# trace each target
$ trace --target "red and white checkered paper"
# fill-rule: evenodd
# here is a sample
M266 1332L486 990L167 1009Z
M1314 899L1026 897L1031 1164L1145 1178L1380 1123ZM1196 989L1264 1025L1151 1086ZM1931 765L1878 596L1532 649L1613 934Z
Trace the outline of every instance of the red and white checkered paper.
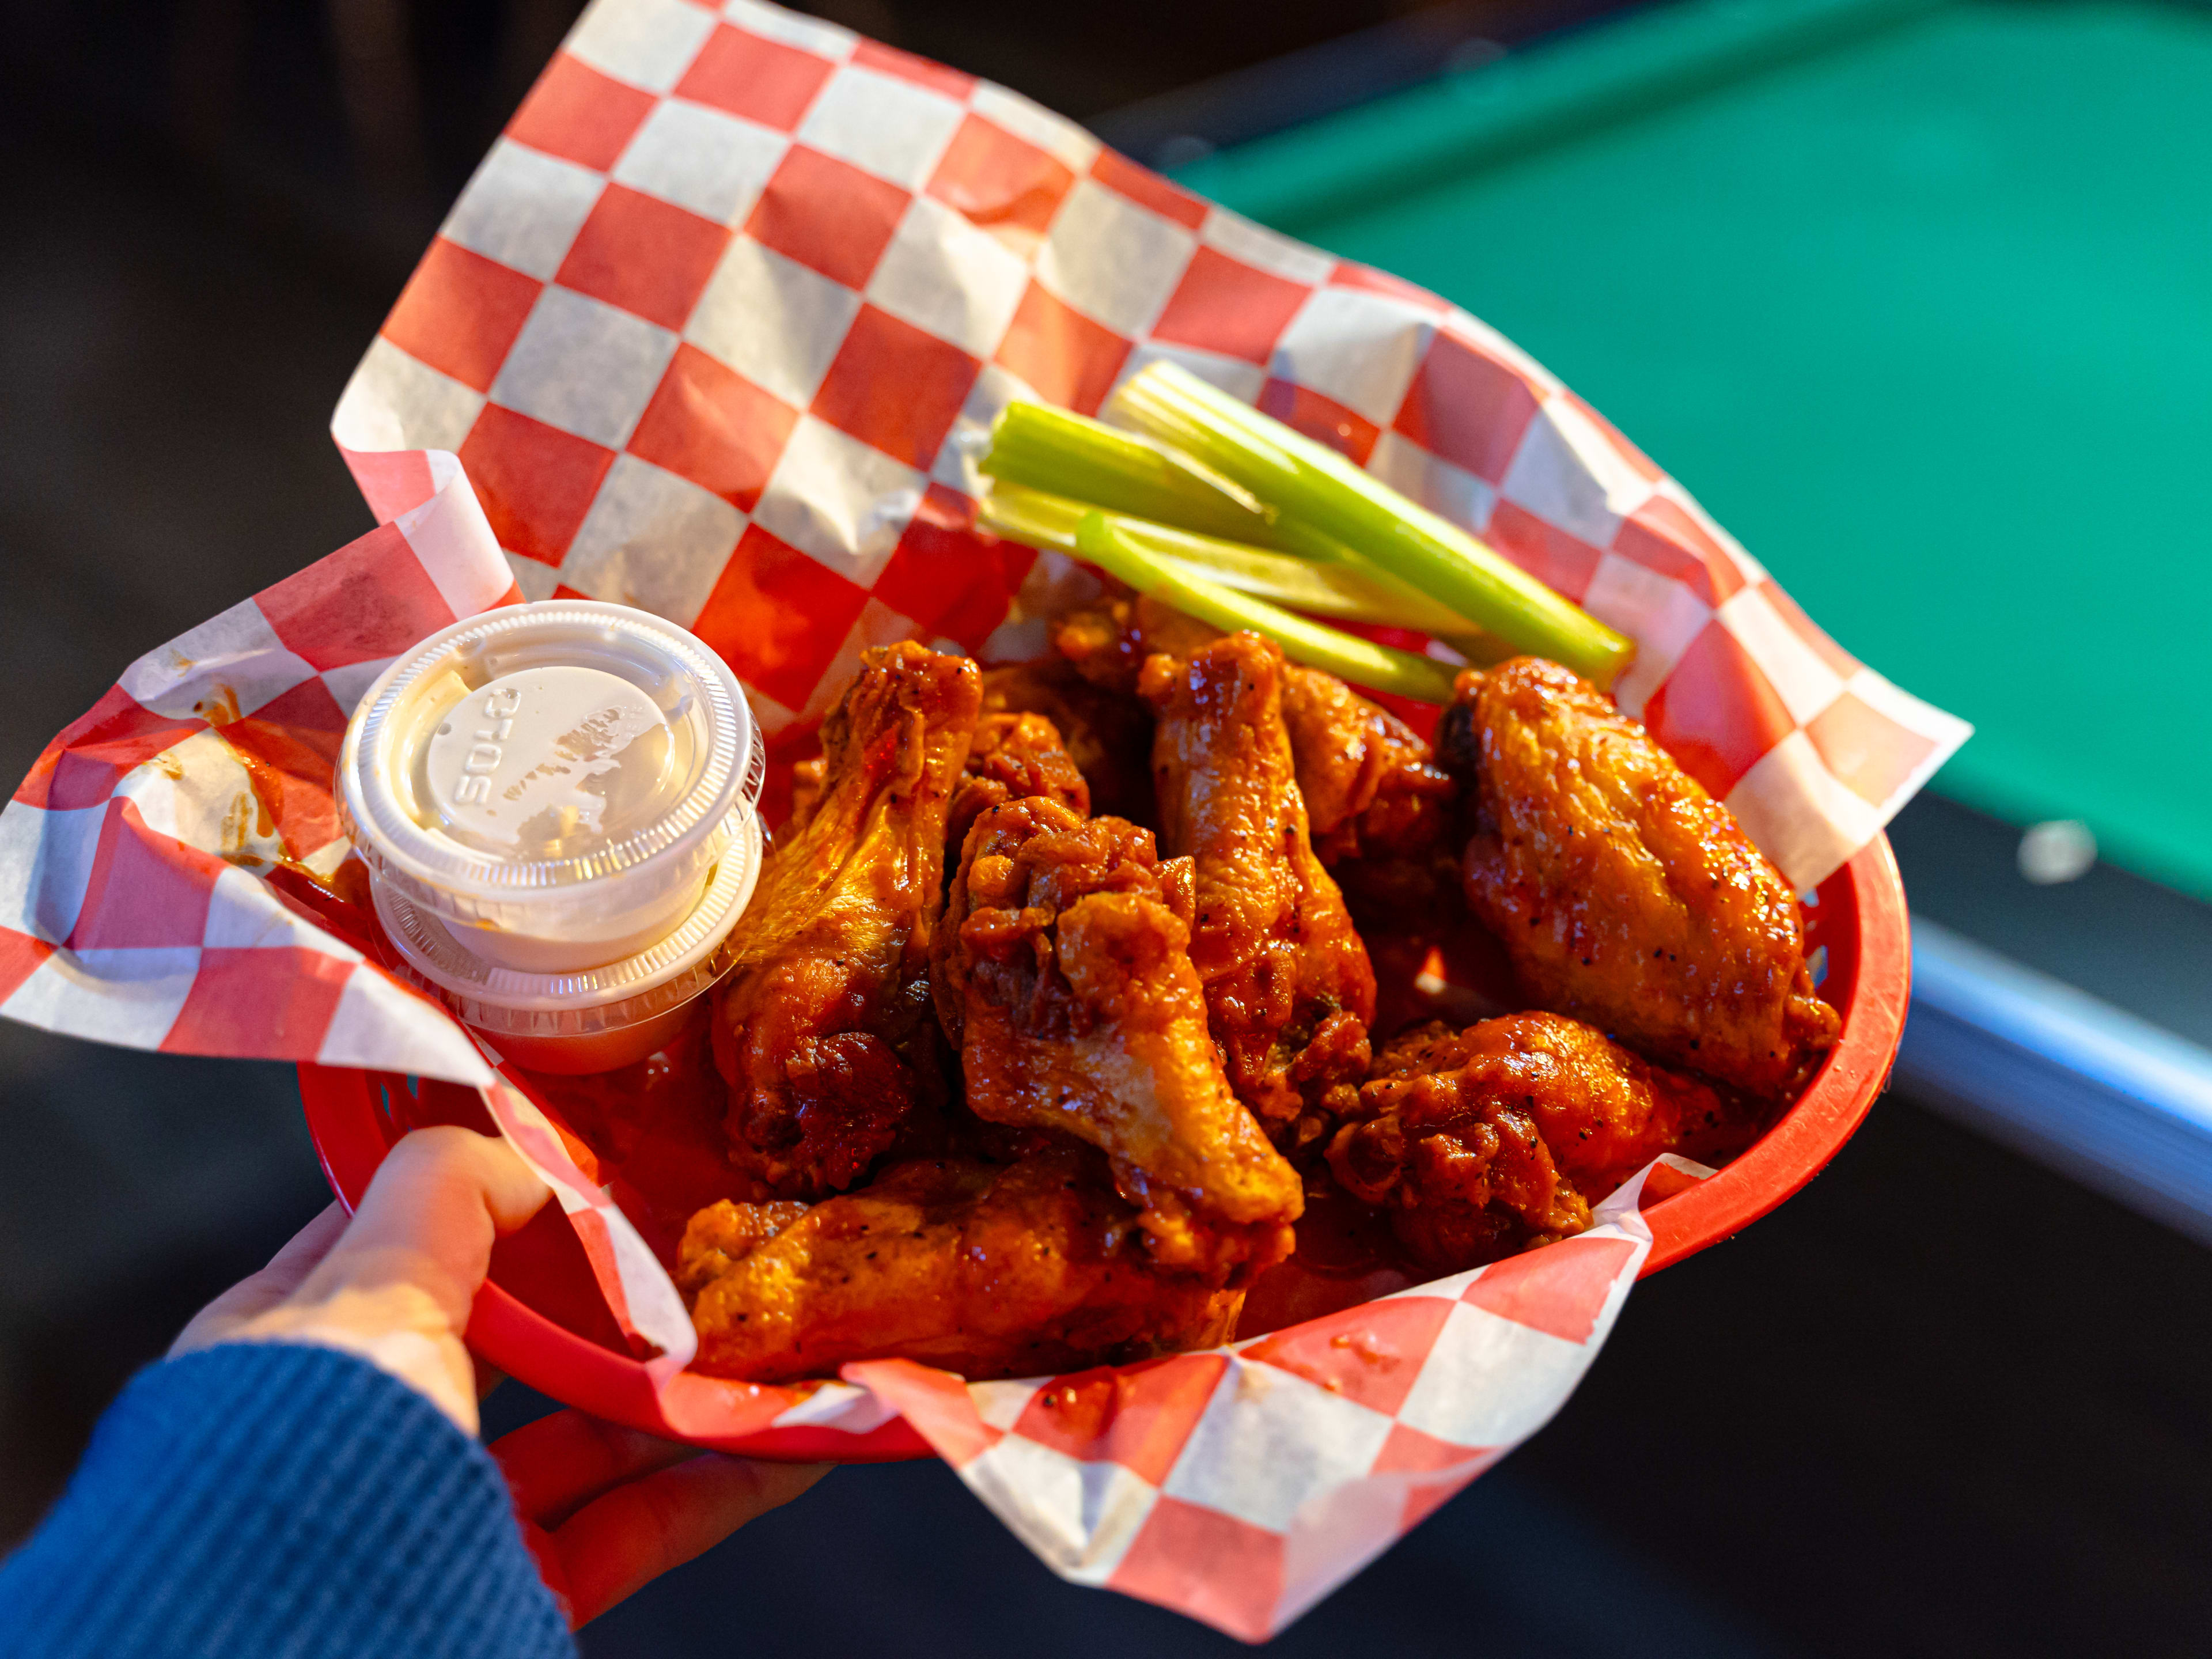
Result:
M420 463L424 500L365 537L138 659L94 708L56 738L0 814L0 1013L69 1035L144 1048L374 1066L486 1085L492 1074L469 1036L439 1009L366 959L363 937L317 889L347 858L332 798L333 768L351 708L392 658L436 628L520 597L474 496L450 455Z
M1656 1198L1711 1171L1671 1156L1642 1172L1599 1209L1590 1231L1541 1249L1227 1347L1065 1377L972 1384L902 1360L848 1365L845 1381L863 1392L846 1409L896 1408L1033 1552L1062 1577L1164 1604L1250 1642L1273 1636L1549 1420L1573 1391L1616 1319L1651 1243L1639 1206L1648 1182Z
M50 1030L138 1047L356 1066L476 1086L501 1130L556 1190L618 1321L672 1386L696 1345L677 1291L579 1146L443 1012L378 967L369 919L346 900L331 777L347 714L386 661L436 627L507 601L570 592L641 605L693 628L732 662L781 745L801 743L866 646L913 635L998 656L1036 647L1035 608L1067 567L972 532L977 441L1012 396L1095 410L1127 373L1165 356L1351 454L1635 637L1638 654L1619 696L1805 888L1869 841L1966 733L1842 653L1683 492L1542 369L1468 315L1411 286L1280 238L1146 173L1014 94L756 1L599 0L586 14L457 204L345 391L332 426L381 527L132 665L91 713L60 734L0 816L0 1012ZM817 1390L753 1390L731 1423L810 1423L861 1434L902 1413L1055 1571L1166 1603L1249 1639L1274 1632L1557 1411L1601 1344L1647 1249L1638 1181L1583 1237L1232 1348L1067 1378L973 1385L899 1361L859 1365Z

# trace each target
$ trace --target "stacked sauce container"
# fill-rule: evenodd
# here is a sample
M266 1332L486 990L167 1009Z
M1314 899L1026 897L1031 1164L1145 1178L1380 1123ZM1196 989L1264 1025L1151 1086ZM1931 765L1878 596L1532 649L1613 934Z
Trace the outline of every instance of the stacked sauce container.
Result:
M726 969L726 939L750 898L763 852L756 807L765 766L763 742L734 674L691 634L649 613L606 603L556 600L501 608L442 629L395 661L367 694L349 726L338 769L340 816L369 872L375 908L404 971L514 1063L546 1072L590 1073L629 1064L665 1045Z

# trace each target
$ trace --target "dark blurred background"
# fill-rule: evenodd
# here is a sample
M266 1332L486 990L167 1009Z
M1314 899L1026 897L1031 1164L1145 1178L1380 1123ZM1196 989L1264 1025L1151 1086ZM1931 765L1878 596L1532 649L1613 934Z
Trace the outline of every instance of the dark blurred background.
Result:
M1934 1085L1893 1090L1826 1176L1753 1231L1642 1286L1605 1357L1558 1422L1278 1643L1285 1654L1364 1648L1414 1655L2186 1654L2212 1647L2212 1257L2191 1240L1966 1128ZM11 779L137 655L369 527L325 428L342 384L455 192L571 20L569 1L0 0L0 648L17 713L0 734L0 773ZM130 1054L0 1024L0 1547L36 1522L112 1393L208 1297L258 1265L326 1199L285 1067ZM1164 165L1607 21L1612 0L1499 0L1437 8L1377 0L1044 7L1007 0L825 0L823 15L1012 85ZM1233 1644L1164 1613L1054 1581L937 1465L842 1470L809 1498L642 1594L586 1633L591 1656L868 1650L953 1655L1223 1652ZM1930 795L1893 830L1918 912L2064 976L2087 937L2107 942L2099 992L2173 1030L2203 1034L2203 977L2114 931L2212 963L2202 905L2104 864L2053 896L2020 872L2017 825ZM544 1407L514 1385L491 1404L495 1428Z

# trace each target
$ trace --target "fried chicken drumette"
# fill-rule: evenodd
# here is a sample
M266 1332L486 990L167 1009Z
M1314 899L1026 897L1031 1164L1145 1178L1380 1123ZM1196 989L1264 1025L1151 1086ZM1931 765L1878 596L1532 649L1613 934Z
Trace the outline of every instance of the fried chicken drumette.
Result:
M929 1018L928 955L941 904L946 811L969 751L980 700L980 676L973 662L905 643L866 652L859 674L824 725L823 782L801 828L783 836L762 870L757 896L730 936L737 964L715 996L714 1060L731 1092L726 1122L732 1162L782 1197L811 1199L849 1186L920 1120L932 1116L945 1094L934 1022Z
M1468 904L1506 947L1526 994L1541 1007L1587 1020L1644 1054L1770 1099L1796 1088L1836 1041L1839 1018L1815 993L1805 959L1802 913L1791 890L1729 813L1609 699L1556 663L1521 657L1487 672L1464 672L1444 726L1446 752L1472 774L1474 829L1462 864Z
M1327 866L1348 859L1419 860L1447 842L1458 781L1435 763L1430 745L1401 720L1325 671L1285 661L1280 669L1282 709L1315 850ZM1145 660L1156 654L1186 659L1223 636L1222 632L1150 596L1109 597L1056 619L1050 634L1055 651L1085 678L1104 693L1133 693Z
M935 953L933 981L945 1031L960 1051L969 1109L988 1122L1069 1133L1107 1153L1119 1191L1141 1208L1151 1252L1162 1265L1231 1273L1235 1284L1288 1254L1303 1200L1300 1181L1231 1089L1208 1034L1206 1002L1189 955L1193 873L1187 860L1158 866L1152 833L1117 818L1084 820L1060 801L1033 797L993 807L976 821L951 889Z
M1756 1133L1757 1119L1703 1082L1650 1064L1580 1022L1559 1015L1531 1012L1487 1020L1456 1032L1440 1022L1400 1036L1378 1053L1359 1100L1364 1120L1341 1127L1328 1149L1328 1163L1340 1186L1363 1201L1386 1206L1395 1232L1424 1268L1454 1273L1588 1227L1590 1206L1662 1152L1718 1159L1736 1152Z
M692 1304L700 1372L765 1382L833 1375L849 1359L901 1357L979 1379L1041 1374L1127 1361L1227 1340L1242 1293L1220 1291L1206 1276L1162 1273L1145 1244L1137 1209L1116 1194L1103 1158L1091 1148L1062 1142L1002 1167L958 1158L911 1162L890 1167L866 1188L810 1206L721 1202L694 1216L680 1247L678 1281Z
M1161 653L1146 660L1139 690L1156 718L1153 760L1163 848L1194 862L1191 958L1204 988L1210 1029L1233 1088L1279 1141L1302 1145L1324 1131L1330 1114L1346 1107L1369 1060L1367 1029L1375 1014L1374 973L1336 885L1313 852L1281 708L1282 653L1258 635L1237 633L1206 644L1185 661Z

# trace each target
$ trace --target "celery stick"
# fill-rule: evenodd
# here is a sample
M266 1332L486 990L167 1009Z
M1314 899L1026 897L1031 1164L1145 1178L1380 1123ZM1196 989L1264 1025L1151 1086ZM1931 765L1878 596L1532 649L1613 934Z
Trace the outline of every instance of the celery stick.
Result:
M1515 653L1511 647L1407 585L1389 577L1363 562L1317 563L1109 513L1107 522L1137 547L1186 574L1312 615L1419 629L1443 641L1477 665L1489 666ZM1076 535L1089 505L1014 485L995 484L978 503L977 520L983 527L1017 541L1080 555Z
M991 446L979 468L994 480L1086 502L1116 513L1305 557L1335 561L1354 557L1342 544L1308 524L1284 521L1235 482L1188 456L1146 437L1054 407L1017 400L1002 411L993 428Z
M983 473L997 480L1148 519L1249 542L1263 541L1269 514L1247 490L1214 471L1146 439L1060 409L1018 400L1004 409L993 427L990 448L979 465Z
M1170 549L1166 532L1147 537L1138 520L1119 526L1141 549L1147 546L1164 564L1185 575L1313 616L1417 629L1453 649L1474 666L1490 667L1521 653L1506 642L1473 626L1457 614L1424 599L1419 609L1400 604L1397 593L1377 591L1365 574L1352 567L1310 564L1208 539L1203 560L1194 560Z
M1036 548L1048 548L1079 556L1076 533L1085 514L1094 509L1090 505L1054 494L1003 482L995 483L975 502L977 526L995 534Z
M1249 629L1274 640L1291 659L1324 670L1353 684L1439 704L1450 701L1455 671L1444 664L1341 632L1202 578L1189 575L1139 546L1099 511L1086 512L1077 528L1079 554L1135 588L1214 626L1231 630Z
M1230 477L1278 514L1277 523L1305 522L1522 650L1555 659L1604 689L1633 655L1633 643L1515 566L1463 530L1412 501L1335 452L1297 433L1170 362L1155 362L1124 384L1109 405L1109 415Z

